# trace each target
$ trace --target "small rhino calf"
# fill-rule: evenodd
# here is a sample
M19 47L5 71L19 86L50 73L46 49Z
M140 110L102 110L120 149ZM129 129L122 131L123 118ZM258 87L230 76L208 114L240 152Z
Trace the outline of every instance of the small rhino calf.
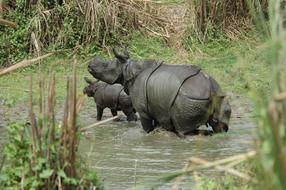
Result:
M97 110L97 120L101 120L103 114L103 110L106 108L110 109L113 116L117 116L117 111L123 111L123 113L127 116L127 120L130 121L136 121L137 119L136 112L132 105L131 98L124 92L123 88L124 87L119 84L109 85L109 84L97 81L92 81L89 79L85 77L84 79L89 85L83 89L83 93L87 95L89 97L93 97L95 101Z

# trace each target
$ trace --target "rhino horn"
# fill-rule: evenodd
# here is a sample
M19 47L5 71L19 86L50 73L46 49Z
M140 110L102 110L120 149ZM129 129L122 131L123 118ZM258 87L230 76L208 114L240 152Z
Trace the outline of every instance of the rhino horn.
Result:
M125 55L125 51L123 56L122 54L121 54L117 52L118 51L114 48L113 47L113 52L116 58L119 59L120 62L125 63L129 57L129 55Z

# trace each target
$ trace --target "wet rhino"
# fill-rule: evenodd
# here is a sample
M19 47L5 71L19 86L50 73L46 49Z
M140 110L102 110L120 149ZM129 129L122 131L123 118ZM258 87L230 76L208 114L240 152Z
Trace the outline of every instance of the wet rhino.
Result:
M127 120L130 121L136 121L137 119L136 112L132 105L131 98L124 92L123 88L124 87L119 84L110 85L102 82L96 81L92 81L89 79L85 77L84 79L88 84L88 86L83 89L83 93L87 95L89 97L93 97L95 101L97 110L97 120L101 120L103 114L103 110L106 108L110 109L113 116L117 116L117 111L121 111L121 109L126 116L127 116Z
M157 124L168 130L173 131L178 134L183 135L197 133L199 125L210 125L215 133L228 131L231 112L231 108L225 95L222 91L218 83L210 76L202 72L199 67L192 65L168 65L160 61L152 60L138 61L130 60L127 48L122 55L114 49L115 60L107 61L100 58L96 58L89 63L88 67L88 71L96 78L111 84L119 83L123 85L126 93L130 95L134 107L139 114L143 128L147 132L153 131Z

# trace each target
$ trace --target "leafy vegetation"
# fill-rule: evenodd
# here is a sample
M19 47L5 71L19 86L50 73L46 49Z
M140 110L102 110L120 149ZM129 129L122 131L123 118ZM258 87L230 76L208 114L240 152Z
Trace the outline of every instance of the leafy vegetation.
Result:
M78 156L78 146L80 133L78 129L79 127L76 120L77 114L84 99L76 97L76 82L75 71L73 68L73 78L68 80L67 87L67 95L64 108L64 115L61 123L56 125L54 109L55 103L55 78L52 76L48 86L48 101L46 102L44 97L44 84L42 79L39 83L39 112L36 119L33 106L32 87L32 80L30 80L29 107L29 111L30 123L22 125L18 124L12 124L7 127L8 131L9 141L5 148L4 154L4 158L7 163L1 168L0 181L0 188L3 189L82 189L103 189L97 177L95 171L89 171Z

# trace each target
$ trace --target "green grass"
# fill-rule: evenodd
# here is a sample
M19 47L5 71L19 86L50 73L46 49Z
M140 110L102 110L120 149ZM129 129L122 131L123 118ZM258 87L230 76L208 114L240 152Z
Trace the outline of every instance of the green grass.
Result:
M269 93L271 89L269 85L271 78L270 65L267 61L267 48L263 47L258 47L259 42L247 39L238 41L231 41L224 39L212 40L209 44L192 43L186 39L187 51L182 54L180 49L177 49L167 46L161 38L149 38L135 32L128 46L131 55L131 59L139 60L150 59L156 59L161 60L171 64L193 64L198 65L207 73L214 77L221 85L226 92L230 94L238 94L247 95L250 89L260 92ZM65 95L65 78L71 73L72 63L73 62L71 56L65 55L57 55L45 60L39 65L30 67L0 78L0 100L6 100L7 103L12 105L18 102L26 102L28 98L29 75L33 76L34 81L38 81L39 77L50 77L53 71L56 76L56 93L61 101ZM112 58L111 50L107 51L97 51L90 49L85 51L85 54L79 56L77 61L78 65L78 91L80 94L85 84L82 77L90 75L86 69L88 60L97 55ZM34 91L37 95L37 84L34 84Z

